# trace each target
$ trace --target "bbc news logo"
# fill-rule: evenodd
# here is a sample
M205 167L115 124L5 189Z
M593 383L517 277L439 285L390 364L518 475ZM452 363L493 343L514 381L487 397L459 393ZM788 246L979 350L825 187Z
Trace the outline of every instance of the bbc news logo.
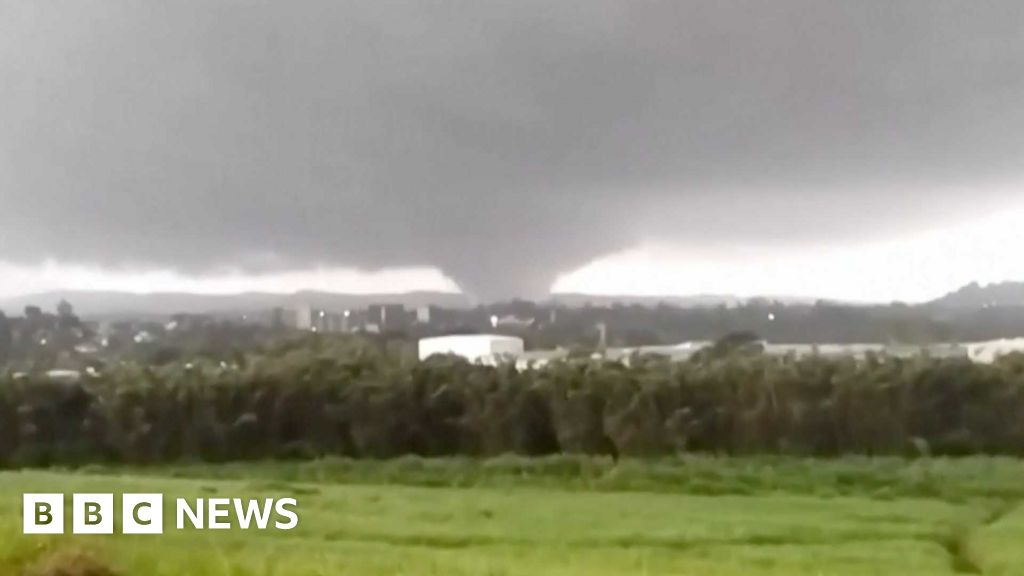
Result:
M175 529L182 530L188 528L202 530L255 529L291 530L298 526L297 501L292 498L273 499L203 498L192 500L178 497L175 501ZM145 494L123 494L120 500L121 534L164 534L164 498L162 494L149 493ZM113 494L92 493L84 494L74 493L72 497L71 516L71 530L73 534L114 534L115 500ZM65 534L65 495L60 493L23 494L23 534Z

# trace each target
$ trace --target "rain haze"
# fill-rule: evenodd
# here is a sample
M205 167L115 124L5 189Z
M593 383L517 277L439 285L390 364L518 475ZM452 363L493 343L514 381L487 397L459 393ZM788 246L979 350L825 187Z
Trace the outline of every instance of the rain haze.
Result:
M85 0L41 2L0 1L0 252L1 296L56 288L215 292L320 289L342 292L463 291L483 299L544 296L551 291L604 294L786 294L862 300L925 300L972 281L1024 280L1024 263L1003 251L1024 244L1024 34L1024 3L927 0L882 2L794 1L633 2L592 0L429 3Z

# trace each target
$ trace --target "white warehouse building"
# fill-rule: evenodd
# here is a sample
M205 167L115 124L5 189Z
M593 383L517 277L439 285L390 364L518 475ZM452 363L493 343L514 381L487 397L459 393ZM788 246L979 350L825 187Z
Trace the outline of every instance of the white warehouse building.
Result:
M503 359L516 360L524 355L524 341L517 337L488 334L476 334L472 335L456 335L426 338L419 340L418 347L419 360L424 360L435 354L453 354L464 358L472 362L478 362L488 364L496 364Z
M1003 339L981 342L970 343L966 345L970 359L977 363L994 363L999 357L1016 352L1024 352L1024 338L1015 338L1011 339Z

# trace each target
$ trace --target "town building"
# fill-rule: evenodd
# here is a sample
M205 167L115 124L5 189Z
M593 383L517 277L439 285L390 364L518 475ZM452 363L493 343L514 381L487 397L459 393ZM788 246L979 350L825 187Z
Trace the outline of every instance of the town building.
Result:
M418 348L420 360L424 360L434 355L450 354L462 357L471 362L477 362L485 364L496 364L506 360L515 361L524 356L524 340L518 337L488 334L475 334L473 335L453 335L419 339Z
M1001 356L1016 352L1024 352L1024 338L1014 338L1012 339L1001 339L967 344L969 358L974 362L981 363L992 363Z
M399 332L404 331L409 327L410 316L407 312L402 304L376 304L368 307L367 312L367 326L375 324L380 332Z

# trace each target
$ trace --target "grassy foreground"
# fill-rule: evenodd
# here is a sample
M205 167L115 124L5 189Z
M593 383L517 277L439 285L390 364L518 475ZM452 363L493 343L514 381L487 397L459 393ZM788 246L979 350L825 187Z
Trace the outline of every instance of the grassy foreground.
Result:
M623 575L863 575L1024 574L1024 510L1017 505L1024 496L1024 462L1008 459L939 460L908 462L898 460L692 459L619 463L573 458L526 460L508 458L489 461L408 459L388 462L319 461L310 463L172 467L137 470L92 468L73 472L29 471L0 473L0 574L55 575L307 575ZM297 497L301 524L294 531L174 531L172 510L165 511L167 531L164 536L28 536L20 534L22 492L115 492L162 492L167 497Z

